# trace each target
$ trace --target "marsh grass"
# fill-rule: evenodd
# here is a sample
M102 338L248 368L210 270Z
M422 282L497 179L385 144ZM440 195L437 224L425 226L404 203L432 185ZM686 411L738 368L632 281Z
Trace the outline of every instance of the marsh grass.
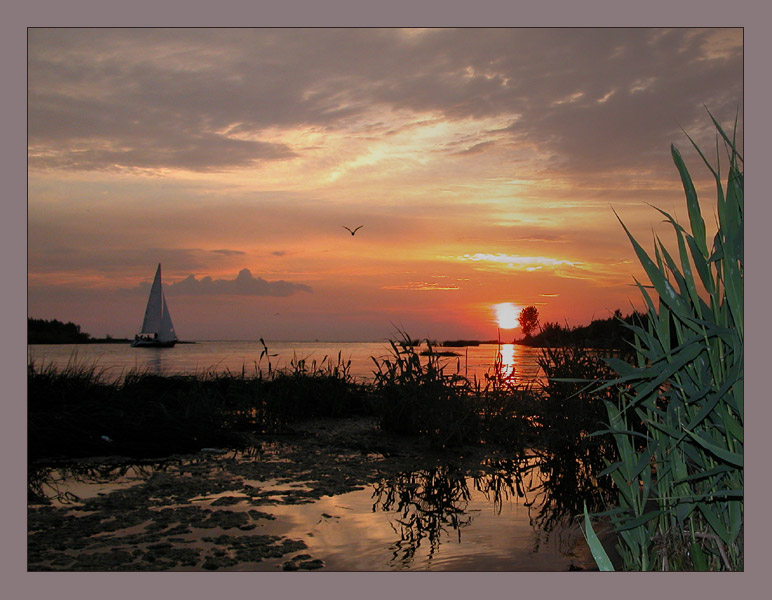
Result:
M469 379L460 373L460 360L454 360L434 351L431 341L427 340L427 350L418 352L412 339L401 331L391 343L391 356L373 359L376 366L373 388L374 409L383 430L395 433L427 436L432 446L443 447L484 443L516 448L537 444L543 432L543 404L540 392L533 384L520 382L512 371L506 370L499 352L492 368L486 373L483 380Z
M264 372L257 363L252 373L244 367L239 373L206 371L192 375L159 375L136 369L117 377L96 366L71 362L60 370L52 365L28 364L28 457L32 461L45 458L98 456L116 454L134 457L150 457L196 451L203 447L241 447L251 442L251 435L286 431L294 421L312 417L369 414L368 391L352 381L348 365L339 355L337 362L326 358L318 363L295 358L287 369Z
M102 371L85 368L69 368L59 371L50 366L38 370L31 364L28 375L28 456L30 460L63 456L72 457L118 454L139 457L149 457L196 450L203 446L235 442L235 435L225 428L224 407L209 390L204 390L202 381L193 376L166 377L133 370L122 379L106 378Z
M575 442L563 424L576 422L559 415L557 395L551 400L538 385L520 382L515 373L505 369L500 355L482 381L461 376L460 359L435 353L430 341L426 355L406 333L391 340L391 355L373 359L376 370L371 384L355 381L350 372L350 364L340 354L317 361L294 356L286 368L274 369L271 352L264 342L260 359L236 371L209 369L190 375L161 375L135 370L118 377L110 377L95 365L72 365L60 372L50 366L29 365L29 459L95 456L112 454L148 458L195 451L203 447L243 448L255 443L257 435L292 432L293 424L301 420L326 417L373 416L384 432L424 437L435 448L485 444L510 449L537 448L550 453L559 432L567 439L558 450L573 452ZM587 370L571 371L566 363L560 374L587 375ZM570 357L555 350L552 360Z
M266 345L258 361L237 371L209 369L189 375L161 375L139 370L118 374L73 360L64 369L28 363L28 451L30 460L58 457L79 457L118 454L133 457L150 457L195 451L203 447L239 447L249 443L255 435L290 432L293 422L320 417L375 416L383 431L426 437L435 448L484 442L517 446L533 441L538 403L534 389L517 385L497 365L484 382L470 381L459 373L461 361L432 352L423 357L414 341L406 335L391 342L392 355L374 360L376 367L372 384L354 381L349 364L340 354L317 361L294 356L286 368L276 369L271 363L271 354Z
M373 388L374 394L374 408L382 430L401 434L419 434L427 436L432 445L443 447L476 440L478 432L478 421L469 398L471 387L469 380L459 373L460 367L457 360L455 372L447 370L448 362L432 350L431 344L427 341L429 352L423 360L413 340L403 332L399 332L398 338L390 341L391 355L383 358L372 358L375 365Z
M567 442L599 443L599 440L587 440L586 435L604 426L607 417L605 402L614 397L615 388L611 387L598 390L597 381L605 382L615 378L615 373L605 360L613 351L597 350L574 346L544 347L537 362L545 375L540 384L540 399L539 421L553 442L563 440Z
M340 352L334 361L327 356L320 361L303 359L293 356L288 368L273 373L272 377L261 380L267 412L288 423L307 418L320 417L338 417L370 414L371 410L368 386L356 383L350 373L350 361L344 361Z
M513 448L521 448L538 444L543 431L539 422L543 407L541 395L533 383L518 381L514 369L506 369L499 349L492 368L484 374L484 381L472 380L472 387L476 413L480 421L480 429L484 441Z

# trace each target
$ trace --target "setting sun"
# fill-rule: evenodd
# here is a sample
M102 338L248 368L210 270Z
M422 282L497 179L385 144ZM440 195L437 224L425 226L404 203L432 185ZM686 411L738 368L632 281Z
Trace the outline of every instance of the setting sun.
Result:
M500 303L493 306L496 314L496 318L499 328L504 329L513 329L519 326L518 320L519 312L519 307L511 303Z
M141 322L156 265L163 262L164 289L179 335L187 340L267 340L382 341L404 327L416 340L489 340L496 330L527 338L517 319L525 306L537 306L542 321L583 325L609 310L631 306L631 283L646 276L616 215L633 235L648 236L654 206L671 206L683 187L667 156L671 144L681 144L687 160L702 162L676 124L702 123L705 105L718 121L730 127L742 100L743 28L651 29L384 28L94 29L32 27L27 42L28 161L19 218L26 236L28 317L75 322L93 337L132 337ZM708 204L716 181L701 166L694 184ZM713 143L706 124L694 141Z

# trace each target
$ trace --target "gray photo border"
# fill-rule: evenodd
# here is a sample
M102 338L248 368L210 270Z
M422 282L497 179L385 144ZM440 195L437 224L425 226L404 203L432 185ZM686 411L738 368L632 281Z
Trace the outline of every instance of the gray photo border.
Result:
M770 492L765 466L770 436L761 432L764 423L770 423L770 404L759 373L764 372L762 342L771 328L760 312L772 291L762 265L768 264L770 207L757 174L769 158L770 118L762 112L771 94L769 72L771 10L752 0L697 1L651 0L634 4L602 0L577 1L563 0L506 4L492 0L395 0L377 3L353 0L286 0L282 3L190 0L139 0L120 4L86 0L32 0L4 8L1 43L4 84L2 122L3 219L1 240L4 274L10 281L2 300L6 341L1 347L4 389L2 408L2 472L9 474L0 547L4 594L10 598L181 598L245 597L264 598L379 598L412 597L467 598L483 595L509 597L536 594L552 597L652 598L667 590L665 597L737 598L762 585L769 517L760 508ZM746 241L750 278L746 300L749 323L746 394L751 399L748 425L751 474L746 510L751 525L746 533L746 572L736 574L468 573L30 573L26 572L26 377L26 223L26 27L133 26L299 26L478 26L743 27L745 31L745 120L754 124L745 133L745 153L751 157L747 185L750 189Z

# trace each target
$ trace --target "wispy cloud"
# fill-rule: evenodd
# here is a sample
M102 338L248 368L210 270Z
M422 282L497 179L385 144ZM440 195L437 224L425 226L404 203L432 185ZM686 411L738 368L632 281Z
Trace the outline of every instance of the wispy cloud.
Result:
M463 150L457 152L454 154L461 155L465 155L478 154L483 153L486 149L490 149L495 145L494 141L488 140L490 141L480 142Z
M469 261L505 267L509 269L531 271L540 270L544 268L553 268L572 267L581 268L583 263L561 259L546 257L522 256L517 255L476 253L450 258L459 261Z
M444 285L439 283L418 281L413 281L405 284L395 285L389 285L381 286L380 289L387 290L398 290L421 291L455 291L460 290L460 287L455 285Z

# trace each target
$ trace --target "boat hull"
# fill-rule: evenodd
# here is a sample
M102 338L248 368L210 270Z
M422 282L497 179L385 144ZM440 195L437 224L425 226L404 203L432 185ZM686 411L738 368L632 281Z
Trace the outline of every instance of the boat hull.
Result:
M146 348L168 348L172 347L176 344L177 340L168 341L164 342L151 340L139 340L131 343L131 347Z

